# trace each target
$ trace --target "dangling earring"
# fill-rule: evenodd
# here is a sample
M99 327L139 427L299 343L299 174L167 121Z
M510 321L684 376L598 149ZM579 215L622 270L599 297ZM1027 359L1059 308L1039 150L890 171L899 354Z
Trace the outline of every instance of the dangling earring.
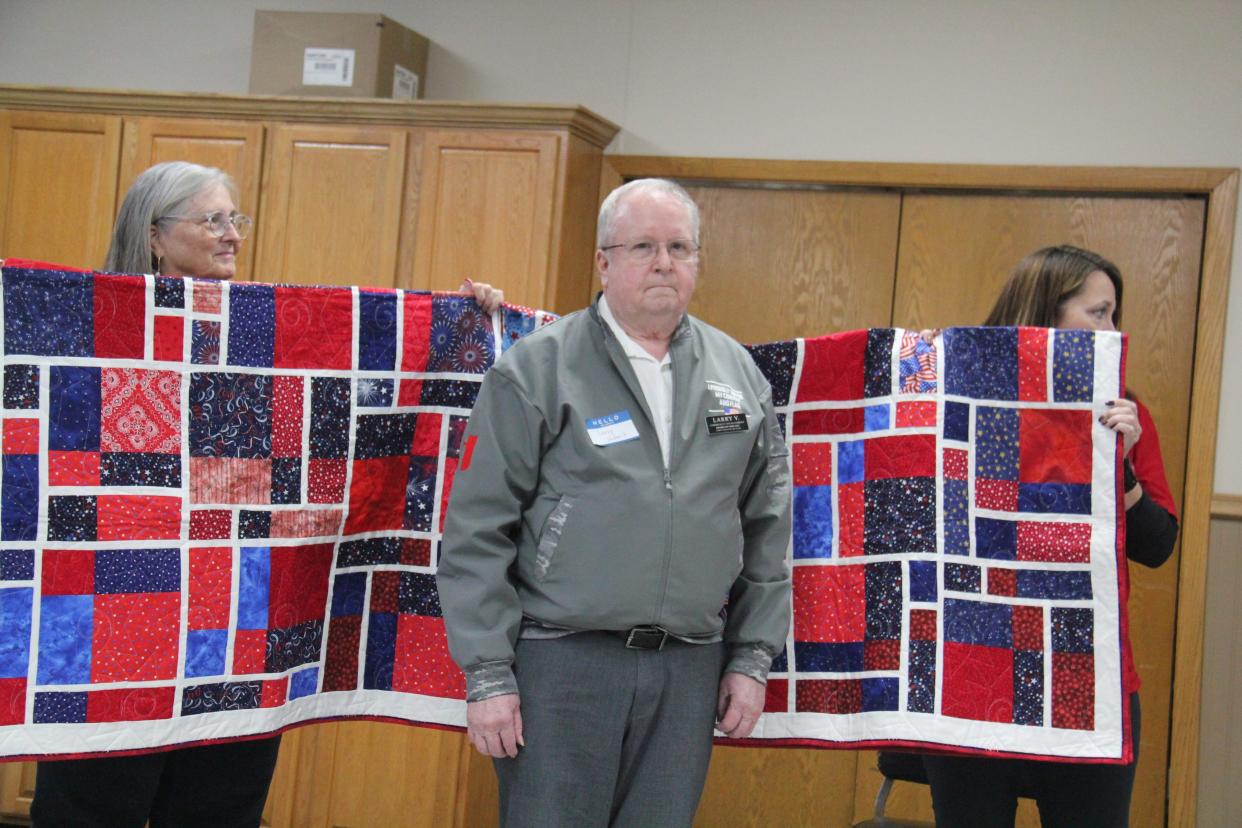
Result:
M155 275L162 275L162 256L157 255L155 259Z

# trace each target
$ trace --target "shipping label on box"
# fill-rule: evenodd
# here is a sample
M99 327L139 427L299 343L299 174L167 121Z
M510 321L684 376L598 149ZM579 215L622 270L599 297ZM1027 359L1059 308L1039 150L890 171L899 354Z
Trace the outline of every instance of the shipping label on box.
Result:
M356 61L356 54L354 49L307 47L304 52L302 83L307 86L339 86L348 87L352 86Z

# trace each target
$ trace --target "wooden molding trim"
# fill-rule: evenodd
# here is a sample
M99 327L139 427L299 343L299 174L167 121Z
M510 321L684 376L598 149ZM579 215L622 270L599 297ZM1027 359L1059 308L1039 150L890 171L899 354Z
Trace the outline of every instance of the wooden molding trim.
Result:
M1217 493L1212 496L1211 507L1211 515L1213 519L1242 520L1242 494L1233 494Z
M1233 169L1208 195L1193 372L1184 503L1188 505L1183 516L1174 654L1169 762L1168 824L1178 826L1196 825L1203 643L1210 519L1225 330L1225 318L1237 208L1239 173Z
M749 182L766 185L787 184L832 187L898 187L903 188L1054 191L1130 192L1211 194L1237 171L1230 168L1103 167L800 161L612 155L606 158L623 179L653 176L745 186Z
M566 130L596 146L605 148L620 129L617 125L583 107L570 105L413 101L378 99L97 90L23 85L0 85L0 107L82 113L218 118L349 124L389 124L428 127L448 126L505 129L543 129Z

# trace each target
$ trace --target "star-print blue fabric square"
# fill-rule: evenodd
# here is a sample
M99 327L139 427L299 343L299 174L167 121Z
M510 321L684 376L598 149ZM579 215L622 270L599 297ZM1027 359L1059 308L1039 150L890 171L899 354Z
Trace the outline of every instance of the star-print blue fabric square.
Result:
M975 444L976 476L986 479L1015 481L1019 479L1019 412L1015 409L997 408L981 405L976 411L976 437Z
M935 685L935 641L911 640L909 644L909 679L907 709L913 712L925 712L929 713L934 711Z
M789 404L797 357L797 342L791 340L766 344L746 346L752 358L771 386L773 406L779 408Z
M945 565L945 589L954 591L979 593L981 588L981 572L980 567L974 565L949 563Z
M360 460L387 457L400 457L409 455L412 447L416 416L413 412L399 414L377 414L359 415L357 418L355 446L355 458Z
M155 306L162 308L184 308L184 280L180 278L166 277L155 277Z
M34 365L9 364L4 366L3 381L3 404L5 409L20 410L38 409L39 404L39 367Z
M936 549L936 512L935 479L930 478L885 478L866 481L864 485L864 552L868 555L921 553L934 553Z
M344 378L314 377L312 381L312 401L309 434L310 457L314 459L342 459L347 457L348 451L351 404L350 380Z
M49 370L49 451L100 451L101 372L99 368L94 368L52 365Z
M1052 607L1051 614L1052 645L1054 652L1065 653L1094 653L1093 641L1094 637L1093 615L1091 608L1076 608Z
M795 486L793 510L794 521L793 530L793 558L830 558L832 554L833 531L832 512L832 486Z
M480 383L473 380L460 380L428 379L423 382L420 397L420 405L460 408L472 408L479 391Z
M902 566L898 560L866 564L864 574L864 584L866 604L866 641L893 640L901 638L902 588Z
M968 517L968 481L946 479L943 483L943 509L944 553L966 555L970 554L970 545Z
M370 566L399 563L401 540L397 538L367 538L353 541L346 541L339 545L337 567Z
M438 462L436 457L411 457L406 492L406 500L403 518L403 528L423 532L430 531L434 507Z
M230 285L229 294L228 337L228 362L233 365L261 367L272 367L274 358L275 328L275 295L273 286L253 283L235 283Z
M97 541L97 509L95 496L49 496L48 501L48 539L58 541Z
M0 580L13 581L31 580L34 576L34 550L7 550L0 550Z
M1013 721L1016 724L1039 726L1043 724L1043 673L1044 655L1041 651L1018 650L1014 652L1014 698Z
M398 591L398 608L401 613L437 617L443 615L435 584L435 575L411 572L401 572Z
M892 361L892 353L895 334L895 330L888 328L871 328L868 333L865 362L864 397L874 397L887 396L893 393Z
M158 549L121 549L97 550L95 554L94 581L96 594L178 592L181 588L180 550L173 548Z
M364 370L393 370L395 366L397 334L397 295L393 293L380 293L364 289L359 291L359 369Z
M818 642L808 642L794 641L795 662L799 672L857 672L865 669L865 646L862 642L844 643Z
M87 693L83 691L76 692L44 692L36 693L32 720L36 723L86 723Z
M460 455L465 433L469 420L468 416L450 415L447 438L446 457L457 459Z
M1094 383L1094 332L1085 330L1059 330L1054 333L1053 390L1054 400L1058 402L1089 402L1093 399Z
M109 452L101 455L100 476L100 484L104 486L142 486L179 488L181 484L181 459L179 455L171 454L124 452Z
M945 355L945 387L947 393L983 399L1016 400L1018 396L1018 369L1017 346L1018 337L1016 328L951 328L944 331Z
M240 539L258 539L269 538L271 531L271 513L266 511L246 510L240 510L238 517L238 533Z
M266 375L235 373L195 372L190 375L189 405L190 409L189 448L192 457L222 457L260 459L271 457L271 436L272 378Z
M46 271L12 269L6 271L3 284L4 306L4 351L6 355L25 354L72 357L90 357L94 355L93 275L81 273L53 273Z
M283 505L301 503L301 471L302 459L298 457L289 458L273 458L271 469L271 503Z

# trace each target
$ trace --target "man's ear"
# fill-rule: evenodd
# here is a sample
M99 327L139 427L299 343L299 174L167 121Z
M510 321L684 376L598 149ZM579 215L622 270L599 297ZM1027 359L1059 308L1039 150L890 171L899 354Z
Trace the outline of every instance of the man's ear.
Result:
M607 273L609 262L606 254L603 250L596 249L596 268L599 275L602 287L606 287L608 278Z

